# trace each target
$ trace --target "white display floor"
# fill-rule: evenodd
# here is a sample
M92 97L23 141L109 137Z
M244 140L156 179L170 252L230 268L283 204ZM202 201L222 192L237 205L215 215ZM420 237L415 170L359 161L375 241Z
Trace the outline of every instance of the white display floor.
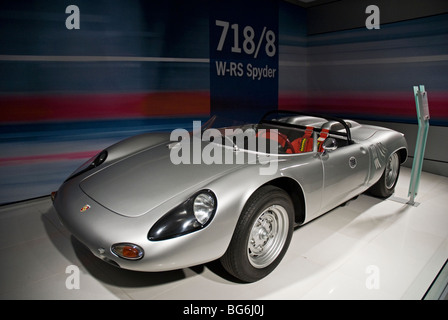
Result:
M94 257L59 224L49 197L0 207L0 299L220 299L422 299L448 258L448 178L426 173L422 174L419 193L415 200L421 204L416 207L393 200L406 198L410 177L410 169L403 167L394 198L384 201L364 195L344 206L336 209L300 228L295 231L289 250L278 268L264 280L250 284L241 284L230 281L222 276L222 271L217 263L174 271L155 273L143 273L118 269Z

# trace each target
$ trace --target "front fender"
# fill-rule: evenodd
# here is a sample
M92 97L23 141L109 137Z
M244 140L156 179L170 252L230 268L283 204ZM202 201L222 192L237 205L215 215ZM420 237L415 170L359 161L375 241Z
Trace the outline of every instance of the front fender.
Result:
M371 159L370 169L371 171L369 185L373 185L379 180L383 173L389 158L393 153L399 152L401 164L405 162L407 158L408 151L407 142L403 134L398 132L392 131L386 131L388 132L375 133L374 139L368 146L369 151Z

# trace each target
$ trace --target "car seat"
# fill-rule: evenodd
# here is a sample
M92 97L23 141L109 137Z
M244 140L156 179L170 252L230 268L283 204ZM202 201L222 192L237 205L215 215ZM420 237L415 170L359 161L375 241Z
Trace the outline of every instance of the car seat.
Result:
M291 142L293 148L292 152L286 152L289 153L298 153L309 152L313 151L313 144L314 142L312 136L314 128L312 127L307 127L305 131L305 133L302 137L298 138ZM322 145L326 138L328 137L329 131L328 129L322 129L318 139L317 140L317 147L319 152L323 151Z

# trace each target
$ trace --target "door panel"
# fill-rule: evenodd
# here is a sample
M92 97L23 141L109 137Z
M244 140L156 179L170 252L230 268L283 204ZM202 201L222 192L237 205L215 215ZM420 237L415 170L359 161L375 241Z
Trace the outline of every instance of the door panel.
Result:
M322 203L324 211L329 210L359 194L368 181L369 171L369 155L366 149L358 144L353 144L346 146L340 147L334 151L321 154L321 158L323 166L324 174L323 196Z

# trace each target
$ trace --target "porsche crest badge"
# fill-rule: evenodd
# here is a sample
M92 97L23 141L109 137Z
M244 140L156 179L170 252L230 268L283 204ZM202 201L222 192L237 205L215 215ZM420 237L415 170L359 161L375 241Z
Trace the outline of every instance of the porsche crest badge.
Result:
M89 210L91 206L87 204L81 208L80 211L82 213L83 213L88 210Z

